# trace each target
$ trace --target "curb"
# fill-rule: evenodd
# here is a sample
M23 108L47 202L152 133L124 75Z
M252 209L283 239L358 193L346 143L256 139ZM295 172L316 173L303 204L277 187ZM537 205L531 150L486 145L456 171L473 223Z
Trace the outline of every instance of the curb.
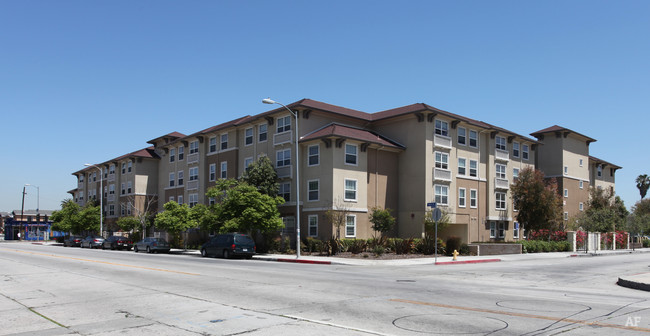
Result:
M253 258L257 260L268 261L283 262L294 263L313 264L330 265L333 263L330 261L306 260L300 259L276 258Z
M480 263L495 262L499 262L502 260L500 259L484 259L482 260L475 260L459 261L455 261L437 262L433 264L438 265L442 265L461 264L471 264Z
M617 283L617 285L628 288L639 290L648 291L650 292L650 284L646 283L637 282L625 279L619 277Z

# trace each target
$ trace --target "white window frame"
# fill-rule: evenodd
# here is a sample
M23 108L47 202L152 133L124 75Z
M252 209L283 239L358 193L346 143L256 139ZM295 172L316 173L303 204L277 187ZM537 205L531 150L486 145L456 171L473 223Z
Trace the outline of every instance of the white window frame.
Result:
M568 213L568 212L564 212L564 220L568 220L568 216L569 218Z
M314 202L319 201L320 189L320 183L319 179L315 179L311 180L307 180L307 188L308 202ZM316 189L312 189L312 183L315 182ZM312 199L312 193L315 193L316 197Z
M266 142L268 138L268 124L262 124L258 125L258 142Z
M436 151L434 156L435 160L435 168L446 170L449 170L449 154L445 152L442 152Z
M308 157L307 164L308 162L308 167L312 167L317 166L320 164L320 145L316 144L317 145L312 145L308 146ZM315 158L315 163L312 163L312 158ZM312 153L312 149L315 149L315 153Z
M228 140L229 138L228 133L225 133L220 135L220 147L219 147L221 151L229 149L228 148Z
M279 184L279 188L278 195L279 196L284 198L286 202L290 202L291 198L291 182L284 182ZM284 197L287 196L289 197Z
M213 153L217 152L217 137L215 136L209 138L209 147L208 151L209 153Z
M568 175L568 166L564 166L564 175Z
M459 145L466 146L467 144L467 132L466 128L462 127L458 127L457 130L457 144ZM461 131L462 129L462 133ZM462 138L462 142L461 140Z
M458 197L458 206L462 208L465 208L466 206L466 188L459 188Z
M469 162L469 175L470 177L474 177L478 178L478 162L479 161L470 159ZM474 175L472 175L472 163L474 163L475 167L474 171L475 169Z
M507 166L502 164L499 164L497 163L495 168L496 178L501 179L507 179Z
M318 215L309 215L308 218L308 236L311 237L317 237L318 235Z
M193 194L189 194L189 197L188 206L191 208L198 204L198 193L191 193Z
M513 168L513 182L516 182L518 180L520 169L518 168Z
M515 239L519 239L519 233L518 224L519 223L515 222L513 224L513 238Z
M244 159L244 170L248 169L249 166L253 164L254 160L252 157L249 157Z
M503 192L495 192L495 209L500 211L507 210L507 194Z
M178 161L182 161L184 158L184 146L179 146L177 151L178 155Z
M458 160L458 164L457 175L462 176L467 176L467 160L468 159L459 157ZM462 173L461 171L462 168ZM462 165L461 163L462 161Z
M492 221L490 221L490 238L495 239L497 235L497 226L496 222Z
M582 167L583 167L583 159L579 159L579 166Z
M505 226L505 222L498 222L498 227L497 225L498 231L498 237L501 239L505 238L505 231L506 233Z
M199 142L200 141L196 140L189 143L190 150L189 148L189 154L199 153Z
M169 187L175 187L176 180L174 172L170 172L169 175Z
M497 136L495 138L495 148L498 149L505 151L507 150L507 141L505 137Z
M434 134L448 137L449 135L449 123L446 121L440 119L436 119L435 122L435 127Z
M357 201L358 185L358 181L355 179L344 179L344 201L355 202ZM348 182L353 182L354 186L354 188L353 189L349 188L348 187ZM354 193L354 197L349 199L348 194L349 193Z
M447 206L449 203L449 186L447 185L443 185L438 184L434 185L434 200L438 205L442 205Z
M579 182L579 188L582 189L584 188L584 183L581 179Z
M564 191L564 198L568 198L569 194L569 190L565 188Z
M216 164L210 164L209 167L209 181L212 182L216 181Z
M598 165L597 168L597 175L598 177L602 177L602 165ZM566 176L566 173L565 174Z
M356 215L346 215L345 233L345 237L347 238L351 238L356 237ZM350 227L352 230L352 234L349 234ZM351 219L351 224L350 222Z
M227 161L224 161L220 163L220 178L222 179L226 179L227 177L228 168L227 165Z
M529 145L525 144L523 144L522 147L522 158L525 160L529 160Z
M178 182L177 185L179 186L183 186L184 184L184 170L183 172L182 170L177 172L177 178Z
M189 180L191 181L198 180L198 167L190 167L189 170Z
M478 207L478 190L476 189L470 189L469 197L470 199L470 208L474 209Z
M183 195L180 195L177 197L178 201L177 199L177 204L182 205L184 201L184 199Z
M133 185L132 181L127 181L127 194L132 194L133 192Z
M291 131L291 117L292 116L288 115L286 116L278 117L276 121L276 133L278 134L287 132Z
M359 149L357 144L350 144L346 143L345 145L344 158L344 164L346 165L357 166L359 161ZM352 163L348 162L348 156L350 156L350 158L354 158L354 162ZM354 151L354 152L349 154L348 149L348 148L352 149L353 147Z
M245 132L244 135L245 139L244 140L245 146L249 146L253 144L254 140L254 132L252 127L250 128L246 128L244 132Z
M290 166L291 164L291 148L286 148L288 149L284 149L276 151L276 168L284 167L286 166Z
M478 134L479 134L476 130L472 130L470 129L468 133L468 146L472 148L478 148ZM474 145L472 145L472 140L474 140Z
M133 163L132 161L128 161L127 164L127 173L131 173L133 170L132 171L133 167Z
M520 156L520 143L515 141L514 143L513 141L513 157L515 158L519 158Z
M176 150L175 148L171 148L169 151L169 161L170 163L175 162L176 154Z

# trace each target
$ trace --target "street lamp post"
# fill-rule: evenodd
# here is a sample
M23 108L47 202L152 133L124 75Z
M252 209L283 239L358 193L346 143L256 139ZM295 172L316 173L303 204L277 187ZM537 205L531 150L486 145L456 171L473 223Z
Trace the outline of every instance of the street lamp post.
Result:
M300 258L300 248L301 244L300 237L300 190L299 167L299 139L298 118L298 114L293 111L285 105L269 98L261 100L265 104L277 104L283 106L287 110L294 116L295 120L295 156L296 160L295 164L296 168L296 252L297 258Z
M39 213L40 205L40 189L38 186L30 184L26 184L23 186L31 186L36 188L37 190L37 202L36 213L37 219L41 218L40 217L40 211ZM37 225L40 225L40 221L38 220L37 221ZM45 234L44 232L43 240L45 240Z
M99 170L100 174L99 173L100 181L100 236L104 237L103 236L103 172L101 168L96 165L86 163L84 166L91 167L93 167Z

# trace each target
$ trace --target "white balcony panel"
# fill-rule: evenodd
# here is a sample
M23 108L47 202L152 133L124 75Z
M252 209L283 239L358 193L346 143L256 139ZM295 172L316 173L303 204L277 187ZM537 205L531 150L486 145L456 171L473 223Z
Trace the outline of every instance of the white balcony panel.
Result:
M497 160L508 161L509 159L509 152L504 150L499 149L495 149L495 157Z
M452 148L452 142L451 138L446 136L435 134L434 137L434 146L437 147L445 148L450 149Z
M78 189L84 189L84 183L82 182L80 183L78 183Z
M293 170L292 165L288 165L290 166L285 166L277 168L276 167L276 172L278 176L278 178L291 178Z
M109 183L110 182L114 182L115 180L115 174L109 174L107 179Z
M505 190L509 189L509 182L507 179L495 178L495 188L498 189L505 189Z
M109 194L107 197L107 201L110 202L114 202L115 200L115 194Z
M199 153L194 153L192 154L188 154L187 157L187 162L188 164L195 163L199 161Z
M199 186L199 180L194 180L192 181L188 181L187 184L187 190L197 190Z
M293 131L288 131L290 132L286 132L275 134L274 135L274 145L278 145L291 142L292 141L292 137Z
M440 169L438 168L434 168L434 180L441 181L451 181L452 179L452 174L451 170Z

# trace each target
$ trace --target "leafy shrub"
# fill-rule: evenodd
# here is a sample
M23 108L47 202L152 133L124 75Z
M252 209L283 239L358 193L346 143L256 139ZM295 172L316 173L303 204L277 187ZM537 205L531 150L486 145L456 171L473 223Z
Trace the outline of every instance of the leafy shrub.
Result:
M524 253L554 252L569 251L571 250L571 244L567 241L555 241L533 240L526 240L521 242L523 246Z
M646 247L650 247L650 239L644 239L642 242L642 244L644 248Z
M416 246L415 248L417 252L427 255L431 255L435 253L435 241L433 237L425 236L425 239L417 239L415 242ZM444 256L446 250L444 242L438 237L438 254L443 254Z
M358 254L363 252L366 250L367 246L368 245L366 240L360 239L355 239L348 247L348 251L354 254Z
M390 247L396 254L408 254L412 253L415 249L415 245L414 240L413 238L403 239L399 238L395 238L391 240Z
M564 231L551 231L547 229L543 229L539 230L532 230L529 234L529 240L534 240L567 241L567 233Z
M461 244L459 252L462 255L470 255L470 250L468 244Z
M380 245L376 245L372 250L373 252L376 256L380 256L385 253L385 249L384 247Z
M452 254L454 250L458 251L460 254L461 244L461 238L456 236L452 236L447 239L446 244L446 251L448 255Z

